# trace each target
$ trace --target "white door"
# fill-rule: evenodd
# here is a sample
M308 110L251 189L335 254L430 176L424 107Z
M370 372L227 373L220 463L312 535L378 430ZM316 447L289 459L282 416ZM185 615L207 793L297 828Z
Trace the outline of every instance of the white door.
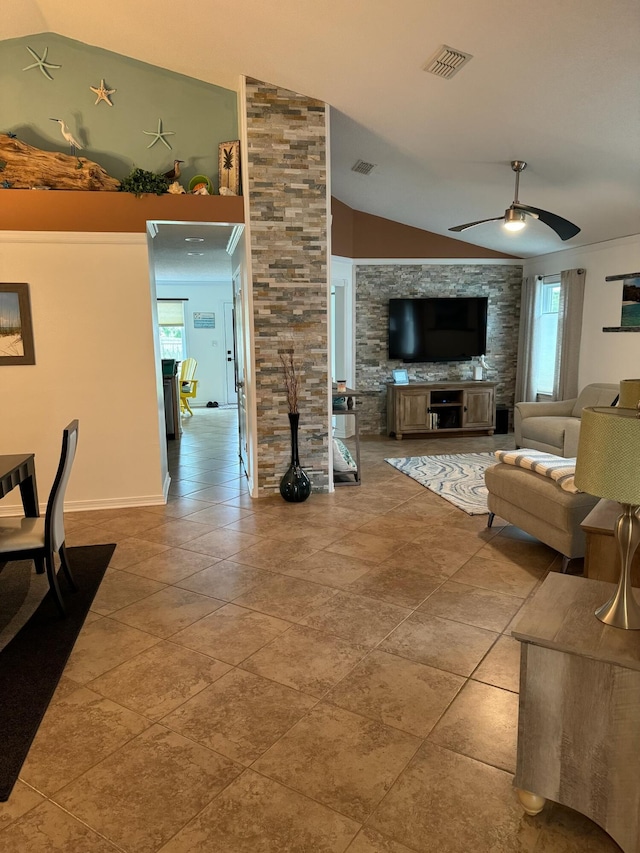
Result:
M236 355L235 362L235 383L238 405L239 455L246 474L250 475L247 427L247 397L245 384L244 317L244 312L241 271L239 270L234 274L233 281L234 307L233 305L235 351Z
M237 404L236 375L236 348L234 326L234 310L233 303L224 303L224 325L225 347L226 387L226 404Z
M347 300L349 296L348 280L333 278L331 289L331 346L330 344L332 381L347 380L347 386L353 387L351 373L348 364L348 343L347 331L348 315ZM333 417L332 421L335 437L345 438L353 435L355 431L352 417Z

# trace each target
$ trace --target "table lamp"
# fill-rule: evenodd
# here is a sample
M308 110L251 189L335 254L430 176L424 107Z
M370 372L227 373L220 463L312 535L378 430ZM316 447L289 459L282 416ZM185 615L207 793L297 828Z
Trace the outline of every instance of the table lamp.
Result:
M624 408L636 409L640 410L640 379L625 379L620 381L620 392L618 406Z
M640 539L640 520L636 513L640 500L640 419L637 408L609 407L589 407L583 408L575 472L575 486L583 492L622 503L622 513L615 524L614 535L621 561L621 572L616 592L610 600L596 610L595 615L606 624L625 629L640 629L640 608L633 594L630 576L632 560Z

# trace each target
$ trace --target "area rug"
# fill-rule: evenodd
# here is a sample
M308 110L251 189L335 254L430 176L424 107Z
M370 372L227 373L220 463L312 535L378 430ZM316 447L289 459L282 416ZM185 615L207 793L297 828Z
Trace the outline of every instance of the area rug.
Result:
M456 454L433 456L394 458L385 459L389 464L470 515L488 514L487 501L487 490L484 483L484 473L487 468L496 463L496 456L491 452L483 453Z
M60 581L68 611L66 618L61 618L51 594L47 591L35 610L7 643L0 653L0 803L8 799L33 740L36 734L111 558L115 544L68 548L69 563L79 588L74 594L69 591L64 579ZM0 574L0 592L12 599L18 609L29 605L28 578L25 568L30 566L36 589L40 585L41 577L33 574L32 563L8 563ZM4 609L4 635L12 623Z

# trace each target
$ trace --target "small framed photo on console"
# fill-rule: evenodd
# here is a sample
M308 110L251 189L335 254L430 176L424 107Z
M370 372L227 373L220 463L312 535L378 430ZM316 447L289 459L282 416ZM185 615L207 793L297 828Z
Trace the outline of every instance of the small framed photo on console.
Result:
M405 369L395 369L392 371L393 379L395 384L404 385L409 384L408 371Z

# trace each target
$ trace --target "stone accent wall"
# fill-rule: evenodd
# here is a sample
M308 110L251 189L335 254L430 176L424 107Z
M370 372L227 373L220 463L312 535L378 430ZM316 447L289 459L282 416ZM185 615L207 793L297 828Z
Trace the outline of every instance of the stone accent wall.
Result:
M488 296L487 361L490 366L485 379L496 382L496 404L513 408L514 398L522 275L522 265L406 265L380 265L356 266L356 388L365 394L358 399L362 434L386 434L386 383L392 381L392 370L399 367L407 368L411 381L473 380L473 362L453 362L408 364L388 360L388 299L393 298L408 298L438 296Z
M243 192L249 196L249 226L252 273L258 448L258 488L261 493L276 491L290 460L288 411L280 355L293 347L295 363L299 369L300 460L316 491L328 490L328 293L327 232L329 220L326 193L327 172L326 105L316 100L248 77L246 81L247 172L243 177Z

